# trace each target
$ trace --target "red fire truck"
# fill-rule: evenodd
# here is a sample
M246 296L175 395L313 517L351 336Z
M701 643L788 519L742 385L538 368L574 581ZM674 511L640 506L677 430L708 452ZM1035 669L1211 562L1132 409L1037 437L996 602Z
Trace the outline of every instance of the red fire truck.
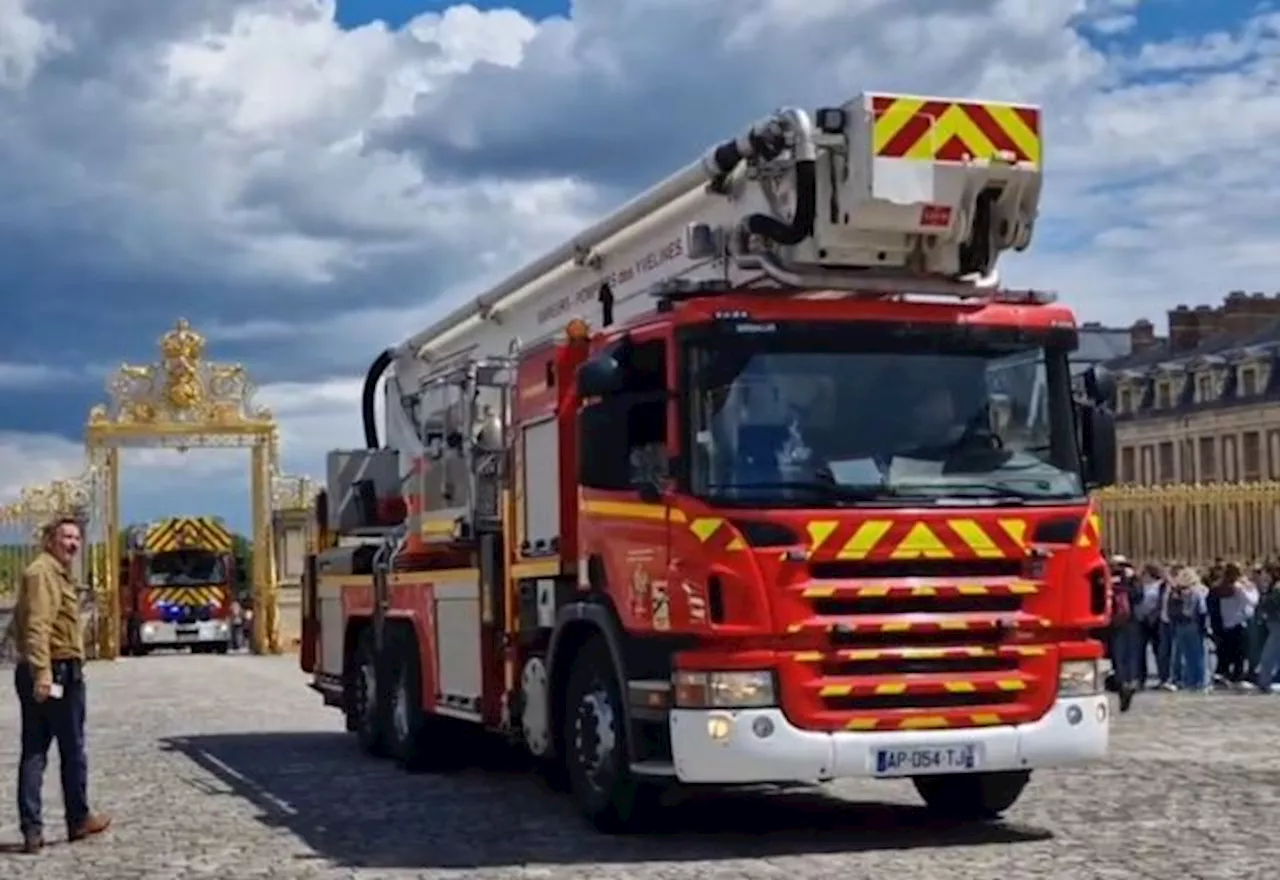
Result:
M120 582L122 634L120 643L127 655L142 656L157 648L190 648L192 652L227 653L233 642L233 613L235 570L232 536L223 523L214 517L171 517L134 532L124 557Z
M374 360L364 387L365 450L331 452L327 487L316 502L322 539L305 578L302 665L368 751L410 765L449 762L459 732L486 729L508 735L569 786L583 813L604 830L629 827L664 785L822 781L845 777L910 778L931 809L966 818L992 817L1014 804L1035 769L1102 759L1108 747L1109 711L1099 675L1101 647L1088 633L1109 619L1107 576L1090 490L1115 478L1114 382L1100 369L1073 375L1077 320L1048 293L1003 289L996 268L1001 256L1029 245L1042 191L1040 115L1036 107L868 93L832 108L781 110L720 145L569 242ZM380 386L386 400L381 433L374 408Z

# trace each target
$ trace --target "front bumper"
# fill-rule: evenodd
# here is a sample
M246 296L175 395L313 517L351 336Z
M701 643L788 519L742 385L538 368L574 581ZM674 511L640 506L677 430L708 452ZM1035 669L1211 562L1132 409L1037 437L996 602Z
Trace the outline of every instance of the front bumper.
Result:
M230 642L232 638L232 628L226 620L211 620L190 624L180 624L169 622L145 622L140 626L139 635L141 643L148 646L200 644Z
M840 778L876 776L876 753L882 749L939 748L974 745L978 760L973 772L1024 770L1090 762L1104 758L1108 749L1110 708L1105 694L1085 697L1058 699L1041 719L1023 725L937 730L880 732L827 732L803 730L792 725L779 708L725 711L678 709L669 713L673 760L677 778L688 783L735 784L826 781ZM709 728L726 726L718 719L730 719L727 735L714 739Z

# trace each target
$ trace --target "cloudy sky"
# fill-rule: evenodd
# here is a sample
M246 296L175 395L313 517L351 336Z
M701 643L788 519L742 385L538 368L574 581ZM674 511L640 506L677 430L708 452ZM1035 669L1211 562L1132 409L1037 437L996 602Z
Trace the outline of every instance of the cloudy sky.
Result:
M1036 101L1046 106L1047 196L1034 250L1005 266L1010 282L1056 289L1087 319L1123 324L1182 302L1208 302L1230 289L1280 289L1280 218L1280 16L1272 3L1225 0L581 0L447 6L428 0L93 0L0 0L0 294L6 309L0 332L0 499L24 484L80 470L83 417L120 361L150 361L157 337L182 314L208 335L213 358L246 362L282 422L285 469L319 474L328 447L360 443L356 396L363 369L378 349L422 327L445 301L475 291L774 106L834 104L865 89ZM244 453L190 452L128 455L123 487L128 518L212 510L241 525L247 517Z

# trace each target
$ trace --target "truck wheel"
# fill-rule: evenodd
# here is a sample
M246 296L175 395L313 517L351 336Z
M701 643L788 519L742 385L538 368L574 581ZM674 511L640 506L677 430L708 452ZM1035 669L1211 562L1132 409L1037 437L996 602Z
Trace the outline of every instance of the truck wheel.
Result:
M375 644L372 631L367 629L361 633L353 661L351 696L351 704L348 709L353 719L358 742L365 752L376 757L386 756L386 739L383 721L384 714L379 706L378 697L381 692L378 681Z
M570 791L583 815L598 829L607 833L620 833L640 829L654 809L660 791L638 779L631 773L629 765L628 731L624 722L622 697L610 654L603 640L595 636L578 652L570 672L564 712L564 760Z
M387 648L393 652L391 667L394 675L388 718L387 740L389 753L402 768L411 771L428 770L432 761L444 758L448 748L442 743L430 743L428 733L440 728L439 720L425 712L422 705L421 686L421 662L416 637L398 631Z
M979 821L994 819L1014 805L1029 782L1031 771L1002 772L914 777L912 782L931 813L950 819L975 819Z

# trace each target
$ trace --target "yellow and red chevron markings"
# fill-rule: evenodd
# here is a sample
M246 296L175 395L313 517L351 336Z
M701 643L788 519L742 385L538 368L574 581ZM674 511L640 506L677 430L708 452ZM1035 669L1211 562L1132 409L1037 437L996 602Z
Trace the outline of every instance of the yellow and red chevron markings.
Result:
M202 607L211 606L215 608L221 607L224 595L224 588L216 586L190 587L178 587L150 588L148 597L149 605L157 608L163 605L186 607Z
M950 584L935 586L927 586L904 582L869 584L855 583L805 587L801 592L802 598L810 599L850 598L854 599L885 598L914 598L935 597L939 598L1019 596L1033 595L1039 592L1038 585L1030 581L1014 580L1003 583L983 584Z
M875 620L842 619L838 626L845 632L853 635L879 633L916 634L954 632L987 632L1012 628L1016 630L1045 629L1052 626L1052 621L1020 612L1012 614L988 612L970 615L965 618L901 619L879 622ZM828 618L815 618L788 624L786 633L793 634L818 631L831 631L834 625Z
M1001 559L1020 558L1025 554L1027 523L1022 519L999 519L983 524L974 518L958 517L927 522L916 519L867 519L855 524L838 520L812 520L806 526L810 542L810 554L813 559L863 560L957 559Z
M992 102L967 102L942 99L880 94L871 96L871 110L873 117L873 152L876 157L924 161L961 162L967 160L993 160L1003 154L1024 163L1039 167L1042 160L1040 111L1036 107Z
M932 679L885 682L862 681L847 683L818 685L821 698L843 698L848 697L990 693L1016 693L1029 689L1028 677L1005 673L997 677L987 676L976 676L966 679Z
M815 518L795 525L807 537L811 560L866 560L871 561L925 559L1016 559L1024 556L1031 537L1029 520L1019 517L976 518L965 516L926 519L892 515L867 519L844 518ZM705 546L726 551L742 551L748 547L739 531L724 517L691 515L676 507L629 502L586 500L579 505L582 513L592 516L645 521L669 520L673 524L685 526ZM1090 511L1077 535L1076 546L1087 548L1101 545L1101 515ZM779 524L791 524L787 516L768 517Z
M838 650L828 654L820 651L806 651L794 653L793 657L797 662L819 663L832 659L842 662L873 662L889 660L957 660L984 659L1002 657L1041 657L1047 654L1047 647L1034 645L1004 645L997 647L973 646L947 646L943 647L901 646L878 648L855 648Z
M232 535L221 522L211 517L174 517L157 522L148 529L144 541L144 547L149 552L156 553L187 549L199 549L217 553L231 553L233 549Z
M1081 531L1076 543L1080 548L1102 547L1102 516L1092 510L1085 518Z

